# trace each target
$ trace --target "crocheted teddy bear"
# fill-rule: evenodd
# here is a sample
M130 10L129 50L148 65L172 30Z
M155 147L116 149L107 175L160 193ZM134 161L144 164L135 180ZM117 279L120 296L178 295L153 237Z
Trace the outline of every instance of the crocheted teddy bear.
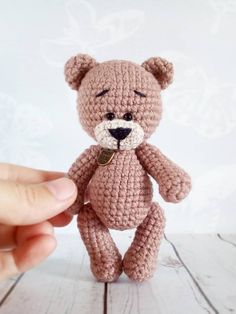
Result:
M72 214L78 214L77 220L80 233L90 257L92 274L100 281L109 282L117 280L123 270L130 279L141 282L151 277L155 269L158 251L165 227L165 219L163 211L157 202L152 202L152 186L149 175L158 182L160 195L168 202L176 203L186 197L191 187L191 180L187 173L161 153L159 149L145 142L155 130L160 121L162 112L161 90L165 88L172 82L173 74L173 65L161 57L153 57L144 62L141 66L130 61L118 60L99 63L88 55L79 54L68 60L65 66L65 77L70 87L78 92L77 107L81 124L84 129L98 144L93 145L82 153L70 168L68 175L76 184L78 188L77 201L68 209ZM109 229L125 230L125 229L137 228L132 244L124 255L123 260L110 234ZM85 193L88 189L89 202L85 203Z

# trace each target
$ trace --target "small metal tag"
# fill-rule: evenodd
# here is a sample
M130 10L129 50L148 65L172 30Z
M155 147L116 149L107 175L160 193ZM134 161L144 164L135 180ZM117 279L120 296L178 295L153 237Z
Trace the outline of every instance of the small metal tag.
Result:
M110 163L113 158L115 154L115 150L107 149L108 148L103 148L100 153L97 159L98 164L102 166L104 166Z

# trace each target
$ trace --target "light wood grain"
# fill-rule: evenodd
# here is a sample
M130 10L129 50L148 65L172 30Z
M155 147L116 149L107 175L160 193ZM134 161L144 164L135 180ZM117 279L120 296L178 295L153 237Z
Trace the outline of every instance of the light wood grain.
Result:
M104 284L96 282L91 275L89 268L89 263L85 249L78 234L73 235L62 235L58 236L58 247L54 254L45 262L36 268L26 273L0 308L0 312L7 314L15 313L19 314L23 313L52 314L68 313L72 314L77 313L89 314L94 313L103 313L103 304Z
M230 313L235 311L236 307L236 248L222 240L216 235L199 235L169 235L168 238L174 245L182 259L206 296L214 307L216 313Z
M159 262L158 268L153 279L147 282L140 284L132 282L123 274L117 283L108 285L108 313L117 314L135 313L146 314L153 314L155 313L162 314L209 313L214 313L214 312L198 289L182 264L178 259L171 245L165 240L163 240L158 258ZM130 235L126 234L126 240L123 234L121 249L123 253L126 247L127 248L131 240ZM121 240L121 236L117 235L117 241Z
M2 300L6 295L13 287L15 284L18 277L19 276L16 276L11 278L0 282L0 304Z
M104 284L95 281L90 271L88 255L78 234L72 235L65 235L61 234L58 238L59 245L55 253L45 262L27 273L16 283L16 278L3 282L0 286L0 300L4 297L4 301L0 308L0 313L9 314L23 314L27 313L48 314L102 313L123 314L147 314L169 314L234 313L236 309L236 249L235 245L236 235L168 235L162 242L158 260L158 268L153 279L147 282L140 284L132 282L123 274L117 283L108 284L107 295L104 304ZM128 249L135 231L114 232L111 232L122 254Z
M217 234L217 235L221 240L226 242L231 245L233 245L236 249L236 234Z

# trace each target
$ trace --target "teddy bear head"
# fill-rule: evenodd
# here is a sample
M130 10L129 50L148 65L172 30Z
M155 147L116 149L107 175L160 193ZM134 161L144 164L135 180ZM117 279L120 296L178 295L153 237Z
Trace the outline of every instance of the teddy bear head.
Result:
M139 65L129 61L119 60L115 60L99 63L90 56L83 54L79 54L70 58L65 65L65 78L71 88L78 91L77 108L82 127L103 147L111 149L134 149L151 135L158 125L161 118L162 111L161 90L166 88L172 81L173 75L173 67L171 63L159 57L153 57Z

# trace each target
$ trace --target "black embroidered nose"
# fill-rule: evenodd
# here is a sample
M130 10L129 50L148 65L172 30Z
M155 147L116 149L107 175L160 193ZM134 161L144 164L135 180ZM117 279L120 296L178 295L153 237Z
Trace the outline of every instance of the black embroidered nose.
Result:
M131 132L131 128L118 128L114 129L108 129L111 135L116 139L120 141L121 140L125 139L130 133Z

